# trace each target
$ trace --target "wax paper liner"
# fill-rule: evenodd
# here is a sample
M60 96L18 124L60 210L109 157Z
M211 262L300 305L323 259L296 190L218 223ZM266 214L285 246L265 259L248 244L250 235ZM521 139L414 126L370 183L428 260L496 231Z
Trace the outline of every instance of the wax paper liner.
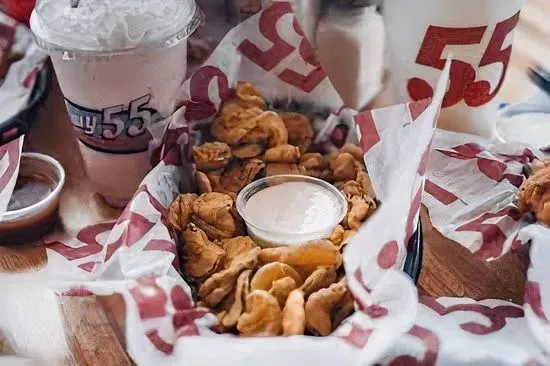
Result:
M0 11L0 62L9 56L10 51L24 55L20 60L12 63L4 79L0 81L0 122L4 122L26 107L34 85L38 72L43 65L46 55L35 46L32 42L30 31L25 26L18 24L10 17ZM23 143L22 137L0 147L0 211L2 215L6 211L18 176L20 155Z
M542 349L537 344L520 307L498 301L475 302L465 299L419 299L412 281L400 271L406 254L406 243L416 227L435 122L448 78L447 66L433 99L359 114L344 108L303 37L287 2L273 2L270 6L231 31L202 68L195 73L179 93L179 110L163 123L154 126L152 151L161 161L145 179L119 220L86 227L70 238L60 235L47 239L49 275L61 294L77 296L122 293L126 304L126 342L129 355L139 364L240 365L285 365L426 364L519 364L544 360ZM354 238L344 253L344 262L350 287L356 300L356 312L329 337L248 338L216 334L216 319L208 310L194 307L190 289L175 270L178 266L174 243L166 226L167 208L180 188L190 187L193 168L188 159L189 147L202 139L201 133L223 101L231 97L239 79L254 83L270 102L288 100L287 107L319 105L330 111L326 122L316 122L316 143L321 148L339 147L346 141L357 141L365 151L365 161L382 205Z
M459 333L473 341L472 335L483 335L482 340L487 344L476 343L475 352L470 352L468 360L475 360L479 363L522 364L529 362L544 364L548 363L547 353L550 342L548 323L546 316L549 296L544 287L549 277L544 275L545 267L543 263L549 258L545 248L550 238L550 231L542 225L528 223L519 215L514 201L519 187L523 181L523 167L537 157L543 157L543 153L537 149L520 143L497 143L472 135L437 130L434 136L426 178L425 189L422 201L427 208L434 227L445 236L468 249L477 258L483 260L494 260L527 243L531 243L530 254L531 261L527 276L523 308L501 301L474 302L456 299L438 303L428 300L421 307L430 312L448 317L466 312L484 314L491 321L483 325L472 325L467 322L459 322ZM439 338L449 329L442 324L435 329ZM436 342L433 346L436 354L446 353ZM509 352L502 353L502 347L512 347ZM515 337L515 341L503 344L510 337Z
M0 121L4 121L12 117L25 107L31 94L36 76L39 70L42 66L47 56L37 46L32 43L32 38L30 30L24 26L18 23L0 11L0 60L8 58L10 54L19 54L23 57L16 62L12 63L4 79L0 81L0 104L2 108L0 112Z

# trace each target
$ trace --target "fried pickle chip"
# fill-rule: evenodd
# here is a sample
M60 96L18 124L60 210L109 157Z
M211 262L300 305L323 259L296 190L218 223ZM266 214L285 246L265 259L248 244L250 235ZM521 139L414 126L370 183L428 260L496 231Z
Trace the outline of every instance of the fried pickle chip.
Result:
M168 222L171 228L178 232L182 232L187 226L190 222L193 212L192 203L199 197L195 194L180 194L172 203L169 209L168 218Z
M351 199L354 197L362 197L364 193L362 187L360 183L354 180L346 182L345 182L340 189L346 198L349 204L350 202L351 204Z
M215 273L204 282L199 289L198 295L208 306L213 307L217 305L228 295L235 289L237 279L243 271L254 268L257 263L257 255L253 256L251 255L242 261L220 272Z
M347 218L347 223L348 227L352 230L358 230L369 217L373 214L376 209L377 205L373 199L367 196L354 196L351 200L351 207L348 213Z
M230 196L220 193L215 192L203 194L193 202L193 213L201 220L231 237L236 232L237 228L234 218L232 214L233 200Z
M331 242L327 240L320 240L318 241L313 241L301 246L283 247L263 249L260 253L259 258L263 263L280 262L285 263L291 266L332 266L336 268L340 267L342 261L342 257L337 247Z
M292 266L300 276L302 279L306 279L320 267L317 265L309 265L299 266L295 265L293 266Z
M517 198L517 204L521 213L533 212L539 222L543 223L550 226L550 168L544 168L537 171L524 182L520 188Z
M355 309L354 305L354 301L353 297L351 293L348 289L343 297L340 302L336 305L335 310L332 321L332 326L333 330L337 328L341 323L353 313Z
M235 291L235 298L233 303L226 315L222 321L223 326L227 328L232 328L236 326L239 319L244 309L245 298L246 298L249 292L249 283L252 270L246 270L239 275Z
M213 241L217 241L231 238L234 235L223 231L217 228L212 225L206 223L206 222L194 215L191 218L191 222L205 232L208 238Z
M358 173L358 169L355 158L349 153L340 153L331 160L330 166L333 172L334 178L337 181L345 181L345 182L356 179Z
M312 294L308 299L305 306L306 318L306 329L313 334L323 336L328 336L332 331L332 314L336 307L340 302L346 293L347 289L346 285L340 282L331 285L329 288L322 289Z
M248 159L255 158L263 154L264 150L265 150L263 146L259 144L241 144L243 145L233 146L232 151L233 156L239 159Z
M224 250L210 241L204 232L193 224L189 224L183 234L183 243L182 247L183 261L183 270L186 275L193 278L200 278L211 274L217 269L225 253Z
M215 315L219 323L222 323L223 319L225 318L228 313L228 311L226 310L222 310L220 311L215 313Z
M273 262L265 265L261 267L256 273L252 279L251 284L251 289L254 290L258 289L267 291L272 288L273 282L283 278L288 277L292 278L299 287L303 282L299 274L290 266L286 264L279 262Z
M319 153L307 153L302 155L299 162L302 166L308 170L314 169L317 170L323 170L329 168L329 163L325 157Z
M252 108L246 109L236 103L226 103L222 109L219 115L212 124L211 129L212 135L219 141L232 145L236 145L245 142L243 138L258 127L260 120L257 118L265 112L259 108Z
M298 147L291 145L286 144L274 147L267 150L264 155L264 160L268 163L295 164L300 160L300 151Z
M340 150L341 153L348 153L352 155L355 159L357 161L361 163L365 162L364 161L364 154L362 149L358 146L351 143L346 143Z
M333 175L331 170L329 169L322 170L316 169L311 169L307 170L306 168L306 172L305 175L319 179L323 180L327 182L332 182L333 180Z
M269 111L267 111L256 117L254 120L256 127L244 136L240 142L251 143L260 143L265 145L270 148L282 145L288 144L288 132L281 118L276 113Z
M375 194L371 179L366 171L361 170L358 173L356 181L361 185L362 190L364 194L370 197L375 198Z
M305 305L304 294L298 288L290 293L286 301L283 311L283 319L282 323L283 331L283 335L286 336L303 335L305 331L306 316L305 313Z
M531 171L532 169L532 174L534 174L543 169L550 167L550 159L545 159L541 160L537 159L534 159L532 163L530 165Z
M318 291L323 288L327 288L328 287L335 282L337 278L337 274L335 269L331 267L325 267L323 266L314 271L306 280L300 288L300 290L304 293L304 297L307 298L313 293Z
M196 171L195 176L197 186L198 190L201 195L205 193L211 193L213 192L210 180L206 174L200 171Z
M273 281L272 287L269 291L270 294L276 298L279 303L279 305L283 308L290 293L294 290L298 288L298 285L295 280L291 277L285 277L280 279Z
M226 143L216 142L212 142L210 143L206 143L200 146L196 146L192 147L193 160L198 170L203 171L213 170L223 168L227 166L232 158L231 148Z
M225 171L221 177L219 186L214 188L215 191L221 189L223 193L226 193L236 197L237 193L254 180L257 175L264 169L265 165L263 161L259 159L251 159L242 161L234 160Z
M236 94L239 99L239 105L245 108L251 108L255 107L257 108L266 109L267 105L263 97L260 93L255 86L249 83L239 82L237 88Z
M345 231L343 227L341 225L337 225L333 231L328 239L329 240L336 246L340 246L344 238Z
M218 244L225 251L225 255L223 259L223 268L228 268L236 263L242 259L242 254L246 253L252 250L257 252L256 257L259 253L259 248L251 238L247 236L245 237L242 236L223 240Z
M227 314L235 301L236 289L234 289L216 306L215 311L219 312L223 312L224 310Z
M266 176L270 176L287 175L307 175L307 170L301 166L294 164L289 164L269 163L266 167Z
M277 336L282 334L282 312L278 302L275 298L266 291L260 290L254 290L246 297L246 311L239 319L237 327L241 335L248 336Z
M279 115L283 121L288 133L288 141L291 145L298 146L301 153L306 153L311 144L314 134L313 128L310 119L305 115L299 113L287 112L281 112Z

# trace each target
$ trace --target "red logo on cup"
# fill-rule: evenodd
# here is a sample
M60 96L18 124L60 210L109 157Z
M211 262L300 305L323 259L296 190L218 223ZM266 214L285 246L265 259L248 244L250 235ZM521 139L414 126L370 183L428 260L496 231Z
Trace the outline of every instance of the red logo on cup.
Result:
M443 108L451 107L463 101L470 107L478 107L489 103L497 94L502 86L512 51L512 45L502 49L503 44L508 35L513 31L519 20L519 12L510 18L498 23L479 65L475 66L460 60L453 60L451 66L449 88L443 102ZM441 57L446 46L457 45L475 45L480 44L489 26L484 26L469 28L453 28L430 26L427 31L416 60L417 64L441 70L445 67L446 60ZM434 91L432 87L426 80L416 77L409 80L407 86L409 96L415 101L433 97ZM498 63L502 64L502 71L499 81L491 93L491 84L486 80L476 80L476 68Z
M130 154L147 151L149 141L151 137L147 128L160 119L159 113L155 109L148 107L152 95L145 95L132 101L126 105L123 104L97 110L85 108L66 99L66 105L69 116L79 139L82 143L95 150L110 153Z

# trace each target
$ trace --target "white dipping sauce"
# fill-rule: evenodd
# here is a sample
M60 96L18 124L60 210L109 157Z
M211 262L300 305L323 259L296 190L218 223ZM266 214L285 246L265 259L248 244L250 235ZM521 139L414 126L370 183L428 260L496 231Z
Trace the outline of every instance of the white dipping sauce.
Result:
M335 194L319 185L307 182L287 182L278 185L266 188L251 196L246 204L245 213L245 220L254 227L249 227L249 233L257 239L274 244L290 245L303 243L310 240L321 239L329 235L338 223L342 205Z

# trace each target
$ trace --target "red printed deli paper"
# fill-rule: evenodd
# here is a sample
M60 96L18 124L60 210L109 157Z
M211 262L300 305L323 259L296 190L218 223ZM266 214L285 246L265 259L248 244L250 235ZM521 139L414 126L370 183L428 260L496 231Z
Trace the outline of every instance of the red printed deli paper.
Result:
M492 143L480 137L443 131L437 131L434 138L426 181L426 187L423 202L428 208L433 224L442 234L469 249L475 256L489 260L498 258L528 241L530 235L524 235L522 229L527 225L518 214L514 202L517 191L523 181L522 172L524 165L532 161L539 152L525 145L510 143L506 144Z
M5 75L0 74L0 106L0 121L5 121L12 117L26 106L31 93L38 70L40 70L47 56L35 45L32 42L31 31L0 11L0 69L2 69L2 65L9 66Z
M406 244L416 228L434 129L448 80L449 65L444 70L432 99L358 114L345 108L320 66L293 15L290 2L275 2L231 31L201 68L192 75L179 92L179 110L164 122L155 126L153 153L161 161L145 179L119 220L85 227L73 237L58 235L47 239L49 274L62 294L78 296L121 293L126 301L126 336L128 353L137 364L240 365L347 365L394 364L519 364L545 360L521 308L507 303L491 301L478 303L465 299L419 299L413 282L400 271L407 251ZM316 121L316 144L328 147L354 141L364 149L366 163L378 196L383 203L378 211L356 235L344 253L344 262L350 287L356 300L356 312L329 337L249 338L216 334L216 317L204 309L194 306L190 288L177 273L178 263L175 244L166 225L167 209L181 187L188 187L193 168L188 159L189 148L202 138L201 130L210 123L223 101L231 97L237 82L242 80L254 83L270 102L281 101L306 106L311 104L329 111L328 118Z
M514 201L519 187L523 181L522 171L525 164L544 155L540 150L519 143L494 143L476 136L437 130L434 136L422 201L428 209L433 224L442 234L468 249L478 258L488 260L496 259L525 244L530 243L530 264L527 275L523 308L500 301L487 301L475 303L469 300L453 299L437 300L429 299L421 300L421 308L445 317L457 318L460 329L455 333L471 339L470 334L485 336L470 351L469 357L483 364L497 360L496 364L526 364L526 357L532 357L529 364L549 364L547 353L550 349L550 273L548 269L550 230L545 226L526 222L518 213ZM488 322L473 324L463 319L465 314L476 317L483 313ZM439 329L438 337L449 332L449 326L437 323L428 329ZM512 347L503 353L503 347ZM501 344L513 338L513 342Z
M32 43L30 30L0 11L0 71L5 67L6 75L0 75L0 123L8 120L26 107L34 85L38 72L42 67L47 56ZM19 163L23 142L22 137L0 147L0 218L7 209L15 185L19 170ZM17 61L13 60L21 58Z

